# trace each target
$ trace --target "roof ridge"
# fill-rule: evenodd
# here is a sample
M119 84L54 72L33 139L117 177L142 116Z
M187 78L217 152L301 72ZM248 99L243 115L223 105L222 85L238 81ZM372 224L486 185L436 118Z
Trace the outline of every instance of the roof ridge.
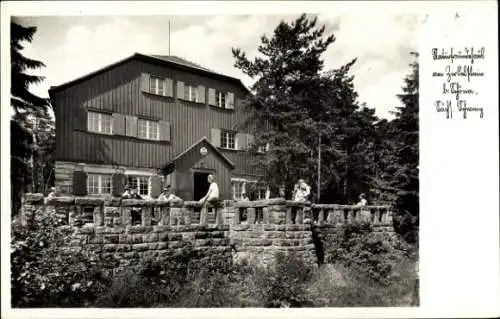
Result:
M179 56L175 55L167 55L149 54L149 56L156 58L183 65L200 69L212 72L219 73L200 64L201 63L191 61L191 60L184 57Z

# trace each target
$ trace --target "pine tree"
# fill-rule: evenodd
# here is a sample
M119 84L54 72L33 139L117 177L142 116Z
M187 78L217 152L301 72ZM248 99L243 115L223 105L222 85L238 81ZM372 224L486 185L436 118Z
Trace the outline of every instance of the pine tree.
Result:
M35 129L35 123L49 123L53 122L48 113L50 106L48 99L40 97L30 92L30 86L41 82L45 78L37 75L29 74L29 72L45 66L42 62L25 57L21 52L24 48L23 42L31 42L36 31L36 27L24 27L11 20L11 38L10 42L11 50L11 106L15 113L11 121L11 164L12 200L13 213L16 213L19 206L19 201L23 193L27 191L40 191L39 187L29 187L33 185L34 177L38 172L36 163L44 162L47 158L40 153L41 148L37 142L37 136L43 140L49 141ZM50 147L43 152L52 153ZM53 136L53 130L48 136ZM51 145L52 141L46 144ZM51 123L49 127L54 127Z
M340 69L323 74L323 61L320 57L335 40L334 35L324 36L325 26L316 28L317 18L309 19L304 14L290 24L281 21L274 31L272 39L263 34L258 50L262 55L251 60L239 49L232 49L236 67L256 81L251 88L254 94L247 100L249 119L245 126L250 128L255 137L255 146L270 144L269 151L257 161L256 166L265 167L265 180L274 186L285 185L288 196L298 177L307 179L309 183L315 185L317 174L317 155L320 137L325 156L325 162L328 166L328 153L337 153L331 142L336 130L330 122L346 109L343 104L354 110L352 103L357 96L352 89L352 80L346 75L355 60ZM327 185L329 180L325 179L322 185Z
M405 77L402 89L403 93L398 95L403 105L394 110L395 119L390 122L387 129L388 141L392 145L386 144L391 151L389 164L387 166L386 173L385 190L393 200L396 209L397 231L407 236L409 241L416 241L414 229L418 227L419 213L419 74L418 53L412 52L415 61L410 64L411 69L411 73Z

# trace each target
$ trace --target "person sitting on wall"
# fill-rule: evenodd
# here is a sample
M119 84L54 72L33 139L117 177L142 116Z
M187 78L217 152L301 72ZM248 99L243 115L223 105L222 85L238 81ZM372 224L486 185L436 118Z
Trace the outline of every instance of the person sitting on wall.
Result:
M209 203L213 204L218 201L219 201L219 189L217 184L214 180L214 178L213 174L209 174L207 179L210 184L209 188L206 195L198 201L205 206Z
M296 201L306 201L310 195L310 186L306 184L304 180L303 179L299 179L299 180L295 186L293 194L293 200Z
M56 197L60 195L59 193L59 189L56 187L51 187L50 190L50 192L47 197L48 198Z
M359 195L359 199L361 200L357 203L357 206L367 206L367 201L365 197L365 194L363 193Z
M130 192L131 187L128 185L127 184L124 188L124 192L122 193L121 198L126 199L130 198L131 194L131 190Z
M160 195L158 199L164 201L180 201L183 200L179 197L173 194L173 192L170 186L171 185L168 185L164 187L163 191Z
M121 198L126 199L143 199L138 193L137 189L135 188L133 188L127 185L125 188L125 190L121 197Z
M251 200L249 198L246 193L247 192L243 192L241 197L241 201L247 202Z

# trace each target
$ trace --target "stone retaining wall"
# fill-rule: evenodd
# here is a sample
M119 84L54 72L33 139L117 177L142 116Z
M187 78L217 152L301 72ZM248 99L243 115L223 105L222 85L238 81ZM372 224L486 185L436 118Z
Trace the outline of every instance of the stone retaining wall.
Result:
M376 206L360 207L340 205L312 205L308 202L300 203L277 199L246 202L224 201L214 206L204 208L197 202L171 202L155 200L132 200L116 198L86 197L67 197L45 198L40 194L27 194L23 199L23 205L21 211L23 223L28 225L35 215L44 211L50 214L55 214L72 233L72 240L67 244L73 247L87 247L100 254L111 254L120 260L120 267L133 266L143 259L170 255L188 249L196 251L200 261L229 263L248 259L258 263L270 264L277 252L296 252L300 257L315 265L318 261L318 244L327 252L328 246L335 245L328 237L338 225L361 221L372 223L376 231L393 232L391 210L385 206ZM314 233L321 228L321 237Z

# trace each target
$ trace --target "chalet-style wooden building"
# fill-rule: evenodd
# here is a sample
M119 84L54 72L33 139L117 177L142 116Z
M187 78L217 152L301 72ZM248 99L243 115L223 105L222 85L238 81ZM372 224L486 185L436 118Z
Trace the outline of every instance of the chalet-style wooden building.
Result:
M223 199L239 198L245 187L258 180L259 175L250 164L253 156L248 150L253 136L237 129L245 119L245 112L241 100L249 93L239 79L220 74L175 56L164 56L135 54L125 59L70 82L51 88L49 92L55 110L56 126L56 149L55 182L61 191L81 195L108 195L121 193L125 183L137 188L144 197L156 197L165 184L171 185L177 195L186 200L196 200L202 197L208 188L207 175L213 172ZM262 197L266 189L258 187L257 197Z

